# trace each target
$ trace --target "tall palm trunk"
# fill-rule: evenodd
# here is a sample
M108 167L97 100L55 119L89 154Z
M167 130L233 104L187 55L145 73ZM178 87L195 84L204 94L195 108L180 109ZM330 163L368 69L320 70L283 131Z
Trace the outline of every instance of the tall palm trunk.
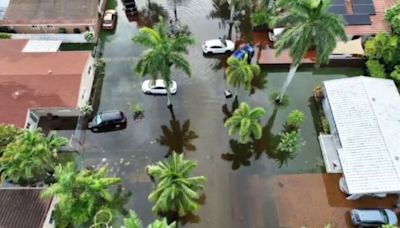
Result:
M232 24L234 23L234 18L235 8L235 4L231 2L230 5L230 16L229 23Z
M169 88L167 88L167 106L168 108L172 108L171 98L171 94Z
M174 11L175 23L178 19L177 14L177 9L176 0L174 0Z
M299 63L296 64L292 63L290 67L290 69L286 79L282 87L279 97L276 99L280 102L278 103L282 103L283 99L284 96L287 90L287 89L294 77L298 67L299 67Z

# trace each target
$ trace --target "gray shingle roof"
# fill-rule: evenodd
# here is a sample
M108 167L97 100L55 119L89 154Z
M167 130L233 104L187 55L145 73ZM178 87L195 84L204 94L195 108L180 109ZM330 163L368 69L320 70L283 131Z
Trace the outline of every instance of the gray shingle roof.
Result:
M19 188L15 189L0 189L0 228L41 228L45 219L51 203L51 200L44 200L40 198L40 193L43 189L28 189Z

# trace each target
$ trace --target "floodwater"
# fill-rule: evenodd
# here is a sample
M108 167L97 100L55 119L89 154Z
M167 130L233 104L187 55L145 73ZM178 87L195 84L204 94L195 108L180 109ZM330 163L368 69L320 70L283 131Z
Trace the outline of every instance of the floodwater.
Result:
M94 134L86 131L83 156L87 164L92 165L103 163L109 165L112 173L124 179L124 187L133 193L126 207L135 210L146 225L155 218L147 198L153 187L144 169L146 165L162 160L173 150L184 153L187 159L195 160L199 164L194 174L207 176L208 180L202 199L203 206L196 215L184 219L184 227L277 227L275 204L266 185L266 181L272 176L277 174L321 172L322 159L319 147L312 113L314 109L311 100L313 88L325 80L362 74L360 70L349 68L300 69L287 93L291 98L290 105L275 109L270 100L270 94L279 90L285 78L288 69L264 69L262 77L255 83L252 95L240 89L239 102L246 101L252 106L263 106L268 113L262 120L264 137L259 142L241 145L234 139L229 138L223 124L235 105L233 98L225 99L223 89L229 89L224 78L224 57L203 57L200 46L203 40L228 35L228 28L224 21L229 15L228 8L217 4L210 0L177 0L177 15L182 24L189 25L197 43L190 49L188 57L194 74L190 79L180 72L172 72L178 84L178 92L172 99L174 106L172 114L166 107L167 97L144 95L141 91L141 79L133 72L133 68L144 48L132 43L131 38L138 33L138 23L129 21L122 10L122 4L118 2L118 25L115 32L103 35L103 56L106 60L106 75L102 84L99 110L120 109L129 116L128 126L125 130ZM288 114L292 109L300 109L305 113L306 121L301 130L304 144L293 159L272 154L277 138L282 130ZM169 0L150 1L156 11L173 17L173 1ZM138 102L142 104L145 111L143 120L133 121L130 102ZM245 25L245 23L239 26L245 36L241 35L244 39L251 39L251 29ZM139 9L144 9L149 2L143 0L137 2ZM234 39L241 36L234 29L233 34ZM155 18L152 14L153 19L144 19L139 22L151 21ZM144 10L144 14L151 15Z

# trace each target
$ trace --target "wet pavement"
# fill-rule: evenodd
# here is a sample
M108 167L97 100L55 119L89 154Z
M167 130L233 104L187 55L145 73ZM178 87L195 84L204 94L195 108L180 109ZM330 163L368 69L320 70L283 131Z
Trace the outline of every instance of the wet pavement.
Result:
M270 94L279 90L285 78L287 69L264 69L264 75L255 83L252 95L240 90L239 101L246 101L252 106L263 106L268 114L262 119L264 136L262 142L240 146L236 140L230 139L223 125L224 121L232 110L233 99L225 99L223 90L228 88L224 76L224 68L225 57L203 57L200 46L203 40L227 35L229 28L222 23L220 18L214 18L222 8L211 1L177 0L177 12L180 23L189 25L197 43L190 49L188 58L192 67L193 75L190 79L180 72L173 72L174 79L178 84L178 93L171 98L174 105L174 116L166 107L167 98L162 96L151 96L142 94L140 86L143 80L132 71L143 49L131 41L132 37L138 33L137 23L128 21L119 2L117 7L119 14L116 32L105 34L103 56L106 61L106 74L102 86L99 110L119 109L128 115L128 126L125 130L94 134L87 130L83 147L83 158L88 165L104 163L109 165L112 173L124 179L124 186L134 194L126 207L134 209L145 224L154 219L147 197L153 187L144 170L145 166L163 159L173 150L182 151L187 158L199 162L196 174L208 177L203 198L204 204L197 214L185 220L185 227L277 227L275 204L265 183L274 174L320 172L322 160L312 115L313 105L311 101L312 89L324 80L362 74L359 70L348 68L301 69L288 91L291 101L289 106L274 109L269 98ZM306 113L306 121L301 130L305 143L294 160L268 155L272 143L282 129L288 114L292 109L299 109ZM145 111L143 120L134 121L130 106L132 101L141 103ZM173 16L173 0L152 2L159 5L158 10L163 9L166 14ZM147 1L137 1L139 10L147 5ZM222 12L225 17L229 16L226 6ZM251 31L245 26L241 26L245 32Z

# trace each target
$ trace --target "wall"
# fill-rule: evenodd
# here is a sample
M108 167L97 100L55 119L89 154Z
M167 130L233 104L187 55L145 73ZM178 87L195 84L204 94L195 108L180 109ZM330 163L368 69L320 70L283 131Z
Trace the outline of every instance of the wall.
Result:
M83 33L89 28L90 31L95 31L97 27L97 24L85 24L81 25L54 25L49 27L46 25L37 25L38 27L33 29L32 25L11 26L7 26L11 29L18 33L30 33L34 34L51 33L59 33L60 28L64 28L66 29L66 33L74 33L74 28L78 28L82 34Z
M94 78L94 74L95 70L93 65L94 61L95 60L91 57L90 57L87 62L85 67L82 73L81 82L80 92L78 100L78 107L82 107L83 106L89 101L90 95L92 89Z

